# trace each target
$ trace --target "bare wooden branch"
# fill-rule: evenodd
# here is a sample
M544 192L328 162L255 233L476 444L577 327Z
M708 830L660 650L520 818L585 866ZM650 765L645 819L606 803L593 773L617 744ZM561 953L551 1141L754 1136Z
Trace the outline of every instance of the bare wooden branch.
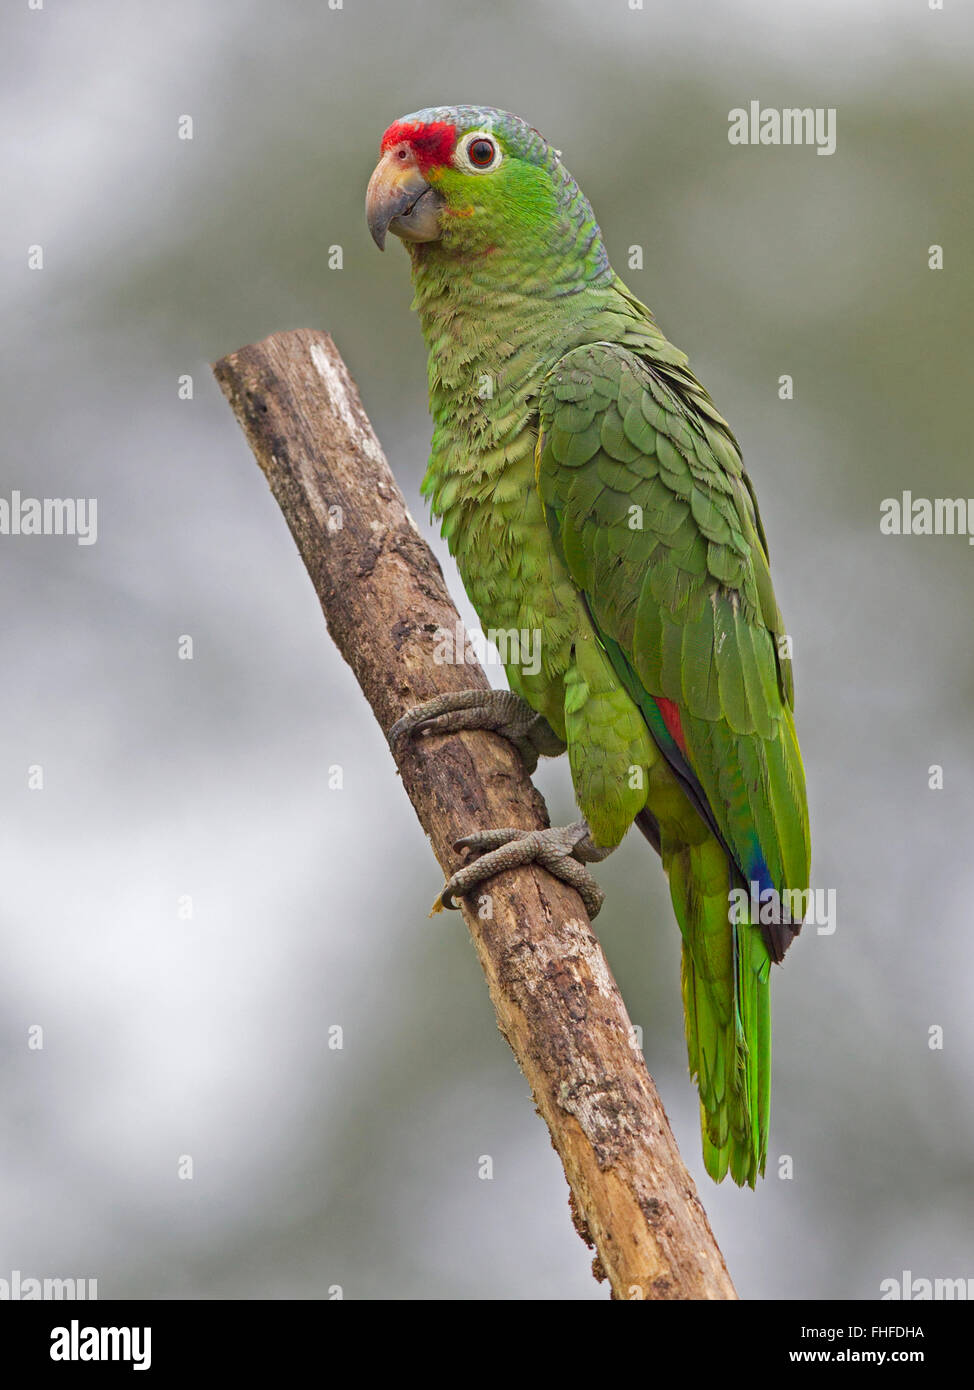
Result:
M499 1023L531 1087L569 1181L572 1212L579 1235L597 1250L593 1272L609 1279L614 1298L731 1299L737 1296L634 1036L621 996L577 894L538 867L501 874L491 881L492 918L485 922L465 906L465 918L484 970ZM460 622L436 559L415 528L340 354L327 334L299 331L279 334L221 359L213 369L287 520L321 602L329 630L385 731L410 707L439 693L488 685L480 666L434 663L434 634ZM445 874L459 865L452 843L472 830L504 825L538 828L548 824L544 804L509 742L491 733L467 732L418 740L401 755L402 781Z

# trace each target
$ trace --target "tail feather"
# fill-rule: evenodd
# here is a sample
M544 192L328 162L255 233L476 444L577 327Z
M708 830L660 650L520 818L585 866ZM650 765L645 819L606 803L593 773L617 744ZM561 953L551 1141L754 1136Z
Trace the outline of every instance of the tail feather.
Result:
M701 844L683 846L665 855L674 907L684 940L681 973L689 1067L700 1094L702 1139L705 1165L712 1179L719 1182L729 1171L736 1184L753 1186L765 1167L769 1121L770 1079L770 955L759 924L729 922L728 889L732 881L727 855L716 839L709 837Z

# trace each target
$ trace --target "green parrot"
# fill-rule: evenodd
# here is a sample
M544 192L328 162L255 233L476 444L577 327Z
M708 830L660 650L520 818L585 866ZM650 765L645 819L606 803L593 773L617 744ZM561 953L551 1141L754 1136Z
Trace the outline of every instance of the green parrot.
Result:
M486 632L537 638L540 661L507 644L509 692L470 691L433 700L410 712L389 734L394 746L415 735L485 727L511 738L533 772L539 756L567 751L582 821L542 831L487 829L458 842L468 859L442 890L438 905L449 907L497 872L535 861L578 889L593 916L603 899L587 865L605 858L635 822L661 856L682 938L682 987L690 1071L699 1088L704 1161L710 1176L753 1186L766 1161L770 1090L770 973L802 923L784 907L809 886L809 836L804 775L794 724L790 645L771 585L767 544L753 489L730 428L650 313L613 271L590 205L552 147L522 119L488 107L425 108L388 127L367 193L367 222L380 250L389 231L405 242L426 346L433 439L423 488Z

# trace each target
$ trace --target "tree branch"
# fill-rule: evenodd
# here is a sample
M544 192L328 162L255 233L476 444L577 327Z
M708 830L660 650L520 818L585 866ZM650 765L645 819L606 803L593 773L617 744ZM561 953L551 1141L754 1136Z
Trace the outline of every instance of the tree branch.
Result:
M614 1298L733 1299L736 1294L636 1042L622 999L578 896L538 867L502 873L491 881L492 918L484 922L466 905L462 911L484 969L497 1019L528 1081L566 1172L576 1229L597 1251L593 1272L610 1280ZM330 634L352 668L384 732L409 708L437 693L489 686L480 665L438 664L431 660L436 633L460 623L436 559L415 528L344 363L327 334L301 331L279 334L223 358L213 368L287 521L321 602ZM488 732L465 732L413 741L400 760L401 778L445 875L457 866L453 841L476 829L505 825L539 828L548 824L544 804L510 743Z

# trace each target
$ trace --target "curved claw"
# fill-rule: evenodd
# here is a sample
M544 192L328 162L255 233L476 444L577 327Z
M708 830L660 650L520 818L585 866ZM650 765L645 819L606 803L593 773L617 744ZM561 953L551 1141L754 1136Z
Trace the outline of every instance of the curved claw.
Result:
M453 850L466 856L468 851L472 852L469 857L471 861L478 856L507 845L517 839L536 833L517 828L506 827L477 832L460 838L453 843Z
M450 733L466 727L476 727L475 721L471 724L465 716L466 705L462 703L460 709L455 708L455 702L464 698L462 694L454 697L442 696L415 707L398 719L388 731L387 738L393 753L399 756L408 740L434 733Z
M459 910L459 905L453 897L446 884L443 889L434 902L428 915L432 917L444 910Z
M556 755L564 750L564 745L551 730L543 716L537 714L518 696L511 692L473 689L437 696L413 708L394 723L386 737L397 759L404 750L405 743L413 737L480 729L496 732L513 744L520 754L530 775L535 769L540 755Z
M389 729L387 737L390 746L394 753L398 753L408 740L418 735L427 721L414 718L411 712L403 716Z

